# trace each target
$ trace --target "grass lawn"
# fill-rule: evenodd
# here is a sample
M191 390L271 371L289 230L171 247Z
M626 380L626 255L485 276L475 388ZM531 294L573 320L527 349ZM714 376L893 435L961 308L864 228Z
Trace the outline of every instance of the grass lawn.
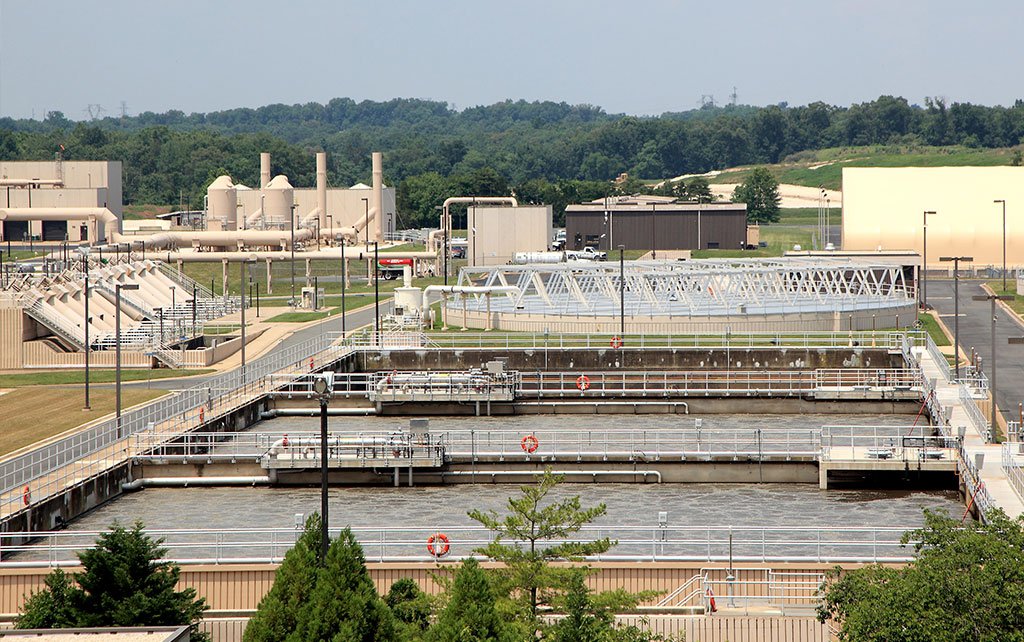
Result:
M84 392L83 388L41 387L16 389L0 396L0 414L3 418L4 431L0 431L0 454L5 454L99 418L115 411L115 390L107 388L91 390L90 397L92 410L83 412ZM167 391L142 389L123 389L122 394L122 407L126 408L165 395Z
M768 247L755 250L697 250L692 253L693 258L744 258L775 257L782 256L785 251L792 250L794 245L800 245L802 249L810 249L812 237L816 228L800 225L784 225L774 224L761 226L761 240L767 243Z
M921 314L919 317L923 330L927 331L937 346L949 346L953 343L948 339L936 320L930 314Z
M829 189L841 189L842 167L902 167L989 166L1010 165L1014 148L980 149L957 146L936 147L919 145L878 145L873 146L832 148L821 150L799 152L791 155L778 164L766 166L780 183L801 185L811 187L823 186ZM709 178L710 183L730 183L743 182L753 166L739 168Z
M47 370L35 372L12 374L0 374L0 388L9 388L29 386L48 385L84 384L85 377L84 370ZM135 381L199 375L210 373L214 370L133 369L122 369L122 381ZM90 369L90 383L109 383L115 381L115 371L111 369Z
M4 262L11 261L17 261L31 259L43 256L47 253L44 252L25 250L14 250L9 253L0 249L0 258L2 258Z
M985 282L996 294L1001 296L1006 295L1015 297L1013 299L1004 301L1013 311L1019 315L1024 315L1024 296L1016 295L1016 282L1014 278L1007 278L1007 286L1011 289L1002 290L1002 279L990 280Z
M324 298L329 302L336 301L338 305L327 310L317 311L294 311L281 313L266 319L267 322L274 323L286 322L291 323L299 323L318 320L331 316L339 315L341 311L340 296ZM354 296L346 298L345 305L346 312L374 303L373 296ZM381 296L381 302L385 301L387 297Z

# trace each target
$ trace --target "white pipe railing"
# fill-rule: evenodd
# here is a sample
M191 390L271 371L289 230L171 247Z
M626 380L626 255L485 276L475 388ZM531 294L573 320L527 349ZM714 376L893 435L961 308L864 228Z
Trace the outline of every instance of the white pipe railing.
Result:
M609 537L617 544L607 553L586 558L590 561L683 561L757 563L790 561L794 562L834 563L905 562L912 559L912 545L901 545L900 538L912 527L845 527L815 528L803 526L590 526L585 526L571 539L549 541L552 545L565 541L594 541ZM216 563L279 563L301 533L298 528L256 528L248 529L147 529L147 535L164 540L162 545L168 550L167 560L183 564ZM493 533L479 526L439 525L433 527L351 528L368 562L434 560L426 546L428 538L443 532L449 539L450 551L444 560L458 560L477 555L474 551L493 541ZM93 546L101 531L48 531L0 533L0 549L4 553L0 568L68 566L78 565L76 553ZM504 544L516 543L504 538Z

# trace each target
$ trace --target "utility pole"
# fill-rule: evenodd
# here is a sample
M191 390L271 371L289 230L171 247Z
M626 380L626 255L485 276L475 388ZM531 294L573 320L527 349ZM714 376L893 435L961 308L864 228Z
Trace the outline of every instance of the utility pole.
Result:
M954 352L955 374L955 380L959 381L960 377L959 354L959 305L958 288L959 278L958 271L960 261L969 262L973 261L973 257L963 256L956 256L950 257L940 257L941 262L954 262Z

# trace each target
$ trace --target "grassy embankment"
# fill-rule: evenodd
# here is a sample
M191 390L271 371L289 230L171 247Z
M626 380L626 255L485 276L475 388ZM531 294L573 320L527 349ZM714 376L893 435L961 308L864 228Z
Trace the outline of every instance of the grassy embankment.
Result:
M115 411L115 391L110 388L95 388L90 393L91 411L83 411L84 390L80 387L25 386L0 395L0 414L3 418L4 431L0 431L0 454L5 454L92 421ZM122 390L122 407L126 408L165 395L168 391L130 388Z
M0 389L31 386L46 386L84 384L84 371L76 370L44 370L36 372L11 374L0 374ZM141 381L208 374L214 370L181 370L159 369L122 369L122 381ZM95 384L102 383L110 383L115 381L115 370L106 369L91 369L90 374L90 382Z

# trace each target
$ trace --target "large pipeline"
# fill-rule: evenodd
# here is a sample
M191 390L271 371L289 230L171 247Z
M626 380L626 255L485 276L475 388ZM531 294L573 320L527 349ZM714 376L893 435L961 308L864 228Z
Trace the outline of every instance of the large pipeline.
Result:
M293 234L290 230L229 230L224 231L186 231L162 232L142 237L113 234L113 243L142 243L146 249L165 249L196 246L215 247L233 247L258 246L290 248ZM294 230L294 241L299 242L313 239L313 231L308 229Z
M293 258L291 252L277 251L242 251L220 252L170 252L155 254L154 257L163 259L167 262L246 262L267 260L276 261L288 261ZM299 252L294 255L295 260L315 259L320 260L339 260L343 257L337 247L329 250L322 249ZM431 252L402 251L398 252L378 252L379 258L402 258L426 260L432 260L437 257ZM373 258L373 253L359 252L346 252L344 257L346 261L364 261Z
M451 219L449 209L449 205L457 203L507 203L514 207L518 207L517 199L513 197L478 197L465 196L463 197L450 197L445 200L442 205L442 214L440 222L441 231L431 232L428 236L428 248L431 242L436 242L437 234L442 234L446 232L450 240L451 228Z

